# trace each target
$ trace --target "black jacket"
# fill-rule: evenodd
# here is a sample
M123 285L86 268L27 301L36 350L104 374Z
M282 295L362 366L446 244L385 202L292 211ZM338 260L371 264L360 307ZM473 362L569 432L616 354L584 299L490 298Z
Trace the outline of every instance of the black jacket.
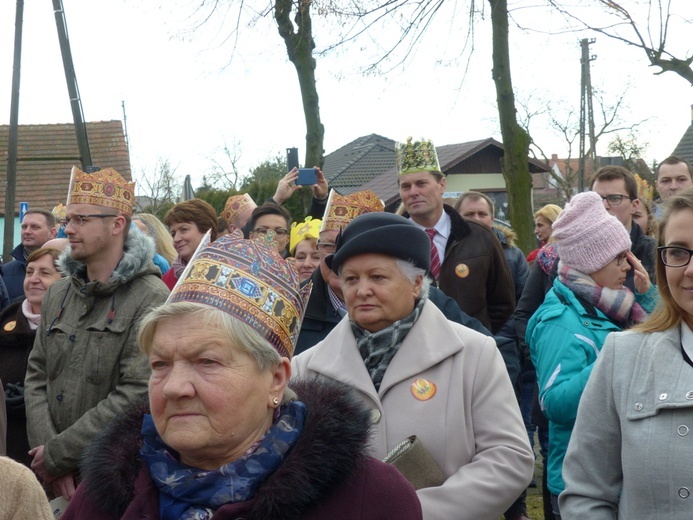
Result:
M515 310L515 293L513 279L501 245L491 230L486 226L477 222L464 219L450 206L444 204L443 209L451 219L451 232L447 243L439 277L438 285L443 292L454 299L465 313L477 319L494 334L498 332Z

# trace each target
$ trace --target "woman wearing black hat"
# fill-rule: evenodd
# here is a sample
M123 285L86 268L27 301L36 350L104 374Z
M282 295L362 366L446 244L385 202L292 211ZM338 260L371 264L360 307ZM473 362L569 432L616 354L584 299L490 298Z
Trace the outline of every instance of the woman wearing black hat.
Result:
M451 322L433 305L427 304L428 280L425 276L430 264L430 247L427 235L403 217L387 213L372 213L355 218L337 239L336 253L325 261L339 276L348 314L322 342L292 360L293 374L298 377L322 375L353 385L370 408L373 424L372 455L383 458L405 439L415 435L443 473L442 485L418 489L425 519L497 519L527 486L532 478L534 460L511 384L493 339Z

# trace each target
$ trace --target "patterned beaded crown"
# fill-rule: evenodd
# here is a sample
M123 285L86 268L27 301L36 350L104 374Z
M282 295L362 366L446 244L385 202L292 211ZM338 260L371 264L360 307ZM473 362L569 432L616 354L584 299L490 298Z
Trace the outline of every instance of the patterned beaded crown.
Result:
M67 200L67 205L78 204L86 204L100 206L115 209L128 216L132 215L134 202L135 182L128 182L115 170L111 168L105 168L93 173L88 174L81 171L76 167L72 168L69 190Z
M249 207L254 209L257 206L249 194L245 193L243 194L230 196L227 200L224 209L221 214L221 217L230 225L236 225L236 221L241 214Z
M350 195L343 196L338 194L335 190L331 190L328 199L320 231L336 230L338 231L346 227L347 224L360 215L373 212L380 212L384 211L384 205L382 201L374 192L367 190L356 192Z
M230 314L253 328L275 348L281 356L291 358L295 348L306 303L310 293L311 283L300 289L298 274L294 268L281 257L272 241L275 237L269 237L270 242L243 239L242 232L238 229L211 243L205 238L183 273L166 303L185 301L208 305Z

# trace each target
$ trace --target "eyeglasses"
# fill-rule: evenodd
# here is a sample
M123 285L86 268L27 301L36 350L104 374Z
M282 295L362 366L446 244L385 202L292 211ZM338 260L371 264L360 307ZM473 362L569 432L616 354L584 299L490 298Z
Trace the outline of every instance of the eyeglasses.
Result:
M289 233L287 229L281 228L277 228L273 229L269 228L258 228L252 231L254 233L265 236L269 231L273 231L277 237L284 237Z
M318 242L317 244L317 248L320 253L329 254L335 253L336 245L335 243L322 243Z
M616 256L616 264L617 266L621 266L623 263L625 259L626 261L628 251L625 251Z
M682 267L687 266L690 262L693 250L676 246L664 246L656 248L658 251L663 264L668 267Z
M624 198L628 199L630 201L635 200L628 196L620 194L612 194L605 197L600 197L604 200L606 200L609 206L617 206L621 204Z
M88 218L102 218L117 217L117 215L109 214L89 214L85 215L76 215L61 220L59 224L66 226L69 224L71 224L76 227L80 227L85 223L89 221Z

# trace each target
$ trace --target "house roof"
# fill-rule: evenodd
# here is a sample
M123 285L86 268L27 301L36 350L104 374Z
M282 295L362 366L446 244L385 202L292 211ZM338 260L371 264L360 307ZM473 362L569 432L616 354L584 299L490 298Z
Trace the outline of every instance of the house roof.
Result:
M462 143L439 146L436 149L441 169L445 174L455 166L487 147L491 146L503 150L503 144L492 138L479 140ZM371 180L356 190L361 189L369 189L375 192L384 202L388 206L399 199L399 191L396 165L392 164L389 169ZM544 172L548 167L542 162L528 157L531 173Z
M20 125L18 131L18 156L15 201L15 209L17 213L20 201L27 201L32 209L41 208L50 210L59 203L65 204L68 190L71 168L76 165L80 168L79 151L74 124L40 124L38 125ZM93 165L115 168L127 181L132 179L129 155L121 121L113 120L86 123ZM0 214L4 215L6 186L9 125L0 125L0 151L3 155L3 159L0 163L0 181L2 185L0 192Z
M325 157L323 171L331 187L344 195L358 190L375 176L395 165L395 141L391 139L375 134L371 134L356 139L331 153Z
M686 160L689 164L693 164L693 121L687 129L678 144L674 150L672 154L682 158Z

